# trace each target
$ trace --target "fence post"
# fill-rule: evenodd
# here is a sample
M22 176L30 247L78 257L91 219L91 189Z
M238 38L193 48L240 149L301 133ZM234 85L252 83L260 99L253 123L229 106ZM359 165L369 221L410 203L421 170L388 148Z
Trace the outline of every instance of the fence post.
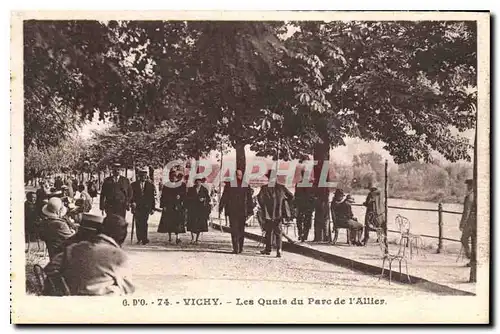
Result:
M438 236L439 238L437 252L438 254L441 253L442 249L443 228L442 213L442 203L439 203L438 206Z

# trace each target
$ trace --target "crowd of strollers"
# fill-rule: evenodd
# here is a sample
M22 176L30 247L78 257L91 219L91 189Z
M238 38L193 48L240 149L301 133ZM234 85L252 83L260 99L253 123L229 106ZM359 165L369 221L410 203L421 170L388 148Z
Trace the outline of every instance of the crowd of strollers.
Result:
M120 164L112 164L112 175L104 179L99 194L97 181L93 177L85 184L76 182L74 178L64 179L57 177L53 180L44 180L37 192L27 192L25 206L25 233L28 246L34 238L40 238L46 245L50 262L43 268L35 268L41 295L108 295L133 293L135 289L131 281L127 255L121 247L127 236L128 223L125 218L127 210L132 212L138 245L148 245L148 219L156 210L156 188L148 175L147 169L139 169L135 183L120 175ZM283 222L296 219L299 242L307 241L316 204L314 188L296 185L294 194L285 186L276 182L262 185L255 196L252 187L243 185L243 172L237 169L234 176L237 183L226 183L217 206L220 213L227 218L231 232L232 252L239 255L244 249L244 232L248 219L255 216L264 233L265 247L259 253L270 256L274 244L276 248L276 257L282 257L282 236L290 240L283 232ZM191 232L191 243L198 244L200 233L208 231L208 222L213 205L213 198L219 196L216 190L211 191L204 184L204 178L197 178L191 187L186 187L186 176L177 170L171 170L168 182L179 185L175 187L160 184L160 208L162 213L157 232L168 234L168 241L172 243L172 234L177 244L182 242L181 237L186 231ZM354 198L337 188L331 203L331 213L335 218L335 226L348 229L349 243L362 247L367 241L366 221L364 225L354 217L351 207ZM373 184L365 202L367 217L374 213L380 215L381 207L380 192ZM102 215L90 214L94 200L98 195ZM266 176L269 181L273 171L268 171Z

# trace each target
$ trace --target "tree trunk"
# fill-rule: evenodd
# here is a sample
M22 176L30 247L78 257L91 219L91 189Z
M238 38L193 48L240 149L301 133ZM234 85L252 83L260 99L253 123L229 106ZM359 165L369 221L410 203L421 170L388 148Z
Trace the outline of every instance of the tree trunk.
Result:
M313 156L314 156L314 160L318 162L314 169L314 185L317 198L315 205L314 234L314 242L328 241L329 235L328 230L329 189L326 187L320 187L319 183L324 161L329 161L329 154L330 146L328 140L324 140L324 143L318 144L315 146ZM329 168L329 164L325 164L325 168Z
M151 166L147 167L149 168L149 175L152 183L153 182L154 184L154 168Z
M242 142L238 142L236 143L235 143L234 147L236 151L236 168L240 170L244 173L245 171L246 165L245 146Z

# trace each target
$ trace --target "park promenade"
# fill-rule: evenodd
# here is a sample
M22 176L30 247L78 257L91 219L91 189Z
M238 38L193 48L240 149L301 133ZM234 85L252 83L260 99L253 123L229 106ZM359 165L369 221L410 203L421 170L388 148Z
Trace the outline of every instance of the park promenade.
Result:
M445 247L443 252L437 254L433 248L425 247L418 249L418 255L414 249L411 259L407 251L408 268L411 284L436 293L446 295L468 295L475 294L476 283L468 283L470 268L465 266L468 261L455 251L447 251ZM297 242L294 226L284 227L284 231L295 243L284 240L284 251L297 253L327 262L374 275L380 275L382 268L382 251L376 240L376 234L372 233L368 243L365 247L350 246L346 244L346 233L344 229L340 230L337 243L333 245L329 243L305 242L301 243ZM394 261L392 267L392 280L408 284L404 263L402 267L402 276L399 275L399 266L398 261ZM246 228L246 237L262 243L262 233L260 227L253 224ZM212 227L225 232L230 232L224 220L212 217ZM397 253L399 248L394 235L392 239L390 233L389 238L389 253ZM387 272L383 275L388 279L388 262L385 266ZM314 234L314 229L309 234L310 241ZM450 247L455 250L456 245Z

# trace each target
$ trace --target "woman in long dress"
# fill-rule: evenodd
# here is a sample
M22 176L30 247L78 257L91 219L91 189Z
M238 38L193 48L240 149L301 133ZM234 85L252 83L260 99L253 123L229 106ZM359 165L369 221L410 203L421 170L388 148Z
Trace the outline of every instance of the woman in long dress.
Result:
M196 179L194 186L188 189L186 201L187 207L187 230L191 232L191 242L198 243L200 232L208 232L208 220L211 208L209 192L206 187L202 186L203 179Z
M185 209L184 204L186 196L186 188L184 183L181 183L181 185L177 187L170 187L167 185L163 185L160 200L160 206L162 209L162 214L158 230L159 233L168 233L170 243L172 240L171 235L175 232L176 238L176 242L178 245L181 241L179 237L179 234L185 233ZM179 177L175 172L169 174L170 183L175 183L182 179L182 176Z

